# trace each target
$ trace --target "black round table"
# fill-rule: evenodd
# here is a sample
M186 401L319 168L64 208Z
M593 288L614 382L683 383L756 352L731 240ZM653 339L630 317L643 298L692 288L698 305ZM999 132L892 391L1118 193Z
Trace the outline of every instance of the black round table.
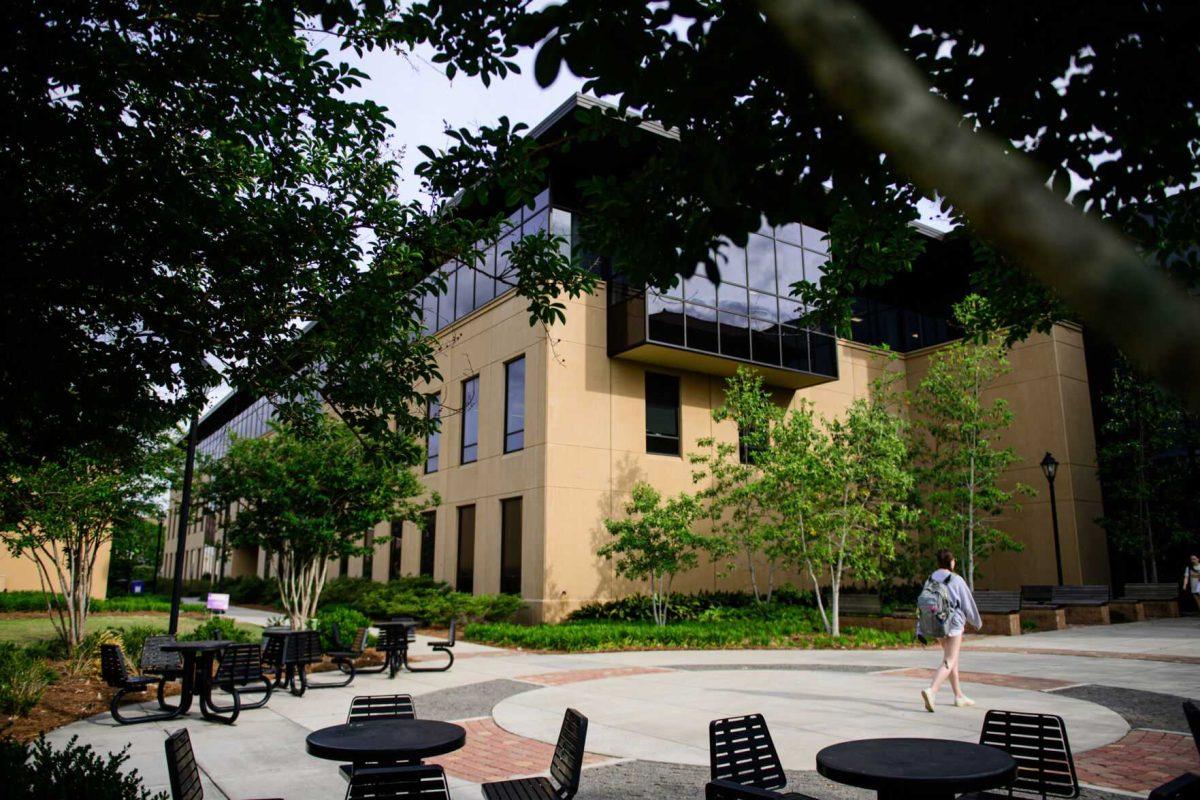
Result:
M318 758L350 762L354 764L416 764L423 759L455 751L463 747L466 739L466 732L461 726L442 721L415 719L386 719L341 724L313 731L306 739L307 753Z
M176 716L188 713L194 696L199 696L201 714L205 719L232 724L238 717L241 706L238 694L233 692L233 706L221 710L212 700L214 662L218 654L232 642L224 640L203 640L165 643L161 648L163 652L178 652L183 660L182 669L181 696Z
M881 800L898 800L902 798L926 798L951 800L958 794L995 788L1009 784L1016 774L1016 761L1005 752L992 747L954 740L915 738L881 738L845 742L824 748L816 755L817 771L825 777L843 784L875 790Z

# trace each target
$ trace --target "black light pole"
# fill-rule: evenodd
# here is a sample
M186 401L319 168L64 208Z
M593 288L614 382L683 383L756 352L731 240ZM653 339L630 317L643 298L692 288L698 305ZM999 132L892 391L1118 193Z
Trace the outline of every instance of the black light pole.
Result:
M186 552L186 533L190 516L191 486L194 464L198 421L195 414L190 419L178 528L178 537L173 574L172 600L169 624L169 632L172 636L177 633L182 592L183 572L183 564Z
M1059 531L1056 506L1055 479L1059 463L1048 450L1040 463L1040 465L1048 483L1052 517L1053 533L1057 573L1058 585L1062 587L1064 583Z
M156 545L156 552L154 562L154 569L152 581L152 593L157 594L159 586L159 574L161 570L162 551L163 543L164 519L161 515L158 522Z

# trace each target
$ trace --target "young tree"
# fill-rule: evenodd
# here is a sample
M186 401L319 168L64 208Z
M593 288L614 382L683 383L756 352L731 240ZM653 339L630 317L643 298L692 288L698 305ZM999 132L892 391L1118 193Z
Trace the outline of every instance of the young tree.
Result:
M604 520L605 527L614 539L598 550L598 554L616 562L617 574L630 579L648 581L655 624L661 626L667 624L668 602L672 582L676 574L696 566L700 547L705 543L691 528L704 511L694 497L684 494L663 501L662 495L649 484L640 482L634 485L631 498L625 507L626 518Z
M1105 414L1098 451L1099 472L1104 489L1107 515L1098 520L1118 550L1140 562L1143 581L1158 582L1158 559L1164 547L1186 534L1182 521L1186 503L1195 503L1194 498L1188 498L1185 462L1189 443L1194 452L1196 431L1176 401L1160 389L1135 375L1127 361L1121 359L1114 369L1112 389L1101 398Z
M916 473L924 501L923 523L928 533L929 552L945 547L964 554L965 578L972 589L978 566L994 552L1019 550L1022 546L1009 534L993 525L1008 511L1018 509L1015 499L1018 494L1033 495L1033 489L1018 482L1011 490L1000 487L1004 471L1019 459L1012 447L1000 447L995 439L1012 424L1013 415L1002 397L987 403L984 396L996 379L1009 371L1005 344L991 332L978 328L985 301L973 294L955 307L956 317L968 335L931 355L929 369L912 396L914 447L920 465Z
M294 627L303 627L315 612L324 584L329 560L365 553L363 532L386 518L419 521L419 512L427 506L424 488L411 467L419 458L419 448L411 447L409 460L399 462L372 449L345 424L326 415L302 432L286 424L277 425L271 434L255 439L236 439L222 458L205 466L209 479L201 486L202 503L221 508L238 502L238 511L228 523L227 537L232 546L256 546L281 556L280 591L282 604Z
M90 606L95 563L104 546L113 541L115 531L130 526L156 510L155 500L168 486L178 452L163 438L144 440L136 451L125 450L119 455L91 450L69 451L53 461L16 466L0 488L4 517L0 537L13 555L30 559L35 564L53 626L70 651L81 642Z
M887 377L874 384L870 397L857 399L850 405L843 418L827 422L828 446L824 463L828 483L809 524L813 534L809 569L811 574L826 574L830 583L830 607L821 611L828 632L839 635L839 592L847 571L866 583L887 578L886 566L896 558L898 545L906 539L919 514L909 505L914 479L910 471L906 423L896 409Z
M155 566L154 562L163 532L160 528L161 523L157 519L138 516L132 519L120 521L114 526L111 543L109 567L109 586L111 591L116 580L121 579L131 580L140 573L144 575L147 570L152 574ZM153 516L159 516L162 510L154 509Z
M739 557L744 560L756 602L771 602L776 564L780 554L773 538L774 497L764 491L761 462L769 457L772 431L782 414L763 385L762 375L740 366L737 373L726 381L725 402L713 411L712 418L717 422L731 420L737 425L738 443L718 442L712 436L699 439L696 445L703 451L689 454L688 458L694 467L693 482L703 485L696 494L712 524L706 547L715 558L727 560L726 572L731 571ZM765 556L767 574L760 579L758 562Z

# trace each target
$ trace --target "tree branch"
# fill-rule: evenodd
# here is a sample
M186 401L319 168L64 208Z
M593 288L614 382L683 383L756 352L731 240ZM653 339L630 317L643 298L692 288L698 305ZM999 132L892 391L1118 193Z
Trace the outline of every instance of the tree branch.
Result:
M844 114L867 142L883 151L902 173L929 195L940 194L965 216L970 225L1045 285L1057 292L1088 324L1106 335L1147 373L1179 395L1194 410L1200 410L1200 346L1200 306L1158 270L1144 262L1128 241L1107 225L1084 214L1049 191L1034 164L991 134L971 130L955 107L932 92L928 82L909 58L894 46L865 10L850 0L759 0L761 6L806 66L814 84L831 106Z

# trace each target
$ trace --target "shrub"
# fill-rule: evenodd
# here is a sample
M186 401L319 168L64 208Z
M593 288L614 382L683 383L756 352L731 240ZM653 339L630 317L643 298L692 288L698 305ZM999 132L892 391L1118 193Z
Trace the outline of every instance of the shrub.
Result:
M256 640L250 632L236 626L235 622L227 617L213 616L191 632L178 637L180 641L198 641L222 639L237 643L248 643Z
M120 631L124 650L128 660L133 665L139 664L146 640L151 636L167 634L167 629L161 626L147 625L134 625L127 627L122 627Z
M152 795L144 788L136 770L126 773L121 768L128 759L127 747L119 752L102 757L89 746L79 746L75 736L60 750L55 750L42 738L26 745L10 740L0 741L0 775L4 775L4 797L8 800L56 800L60 798L88 798L92 800L166 800L166 793Z
M492 645L530 649L575 652L650 649L693 649L779 647L817 649L863 647L873 648L907 646L915 640L910 633L897 634L871 629L847 629L842 635L834 637L824 634L817 614L811 610L795 608L772 620L731 619L715 624L704 622L677 622L658 627L649 622L570 622L554 625L525 626L512 624L477 624L468 626L463 633L464 639Z
M789 586L781 586L774 591L771 603L758 603L752 593L735 591L703 592L692 594L673 593L668 598L669 617L677 621L696 621L712 610L752 609L757 613L768 614L781 607L815 607L815 600L811 592L800 592ZM645 595L634 595L618 600L588 603L568 616L571 621L603 620L618 621L637 621L652 620L651 599Z
M11 643L0 643L0 712L11 715L24 716L37 705L46 687L56 678L55 674L41 658Z
M236 578L228 578L219 582L217 591L230 594L230 603L278 606L279 602L279 586L277 580L273 578L265 579L257 575L247 575Z
M118 612L166 612L170 610L171 595L127 595L102 599L92 599L90 607L91 613ZM47 595L39 591L15 591L0 593L0 612L45 612L47 608ZM186 611L204 611L203 604L182 604L182 609Z
M353 608L341 605L327 605L318 609L317 615L311 620L313 629L320 631L322 646L327 651L333 649L335 645L332 634L332 623L338 624L342 645L348 647L358 628L365 628L370 626L371 622L365 615Z
M472 595L454 591L448 584L425 577L405 577L389 582L378 582L362 579L334 579L329 582L322 594L322 603L350 607L373 619L384 619L394 616L411 616L431 624L446 625L452 618L466 622L479 621L501 621L511 619L523 605L519 597L508 595Z
M66 664L67 673L72 676L95 675L100 673L100 646L104 644L113 644L124 647L121 631L110 628L91 632L84 637L69 657Z

